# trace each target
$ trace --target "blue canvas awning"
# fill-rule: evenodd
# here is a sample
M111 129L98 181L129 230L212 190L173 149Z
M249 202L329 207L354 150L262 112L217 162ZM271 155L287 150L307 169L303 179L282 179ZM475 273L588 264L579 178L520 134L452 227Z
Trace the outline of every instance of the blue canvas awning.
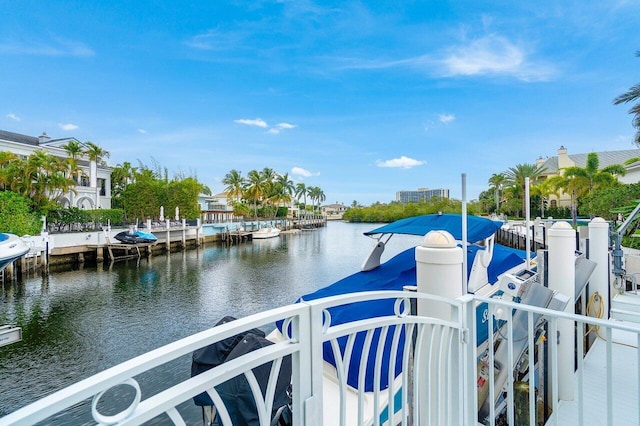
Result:
M458 214L433 214L413 217L394 222L364 233L367 236L378 234L392 234L423 235L433 230L443 230L449 232L456 240L462 240L462 215ZM502 226L502 222L493 221L489 219L471 215L467 215L467 242L474 242L482 240L491 236Z

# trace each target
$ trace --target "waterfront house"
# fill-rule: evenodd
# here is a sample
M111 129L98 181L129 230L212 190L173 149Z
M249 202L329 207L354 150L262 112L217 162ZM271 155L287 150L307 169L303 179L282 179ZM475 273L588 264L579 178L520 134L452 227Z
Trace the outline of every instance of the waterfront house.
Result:
M545 169L541 176L542 180L561 174L563 170L569 167L586 167L588 153L576 154L568 154L567 148L561 146L558 150L556 156L545 158L540 157L536 161L536 166L541 167ZM640 158L640 149L633 149L629 150L609 151L595 152L598 156L600 169L608 166L617 164L622 165L628 160L634 158ZM619 176L619 181L623 183L635 183L640 181L640 161L626 167L628 175L624 176ZM549 202L549 207L569 207L571 204L571 196L562 192L557 196L551 194Z
M344 204L340 203L335 203L333 204L325 205L320 208L324 216L326 216L327 220L341 220L343 214L348 208Z
M214 195L200 194L199 197L199 202L201 209L201 214L203 223L222 223L231 221L235 218L233 212L233 208L230 204L230 201L225 191Z
M78 182L73 191L60 195L58 201L65 207L75 207L83 209L111 209L111 168L107 166L89 160L87 156L83 155L77 161L80 171L79 175L73 178ZM43 132L40 136L36 137L7 131L0 129L0 151L10 152L25 158L37 151L41 150L53 156L66 159L70 157L62 146L72 141L81 142L72 137L53 139Z

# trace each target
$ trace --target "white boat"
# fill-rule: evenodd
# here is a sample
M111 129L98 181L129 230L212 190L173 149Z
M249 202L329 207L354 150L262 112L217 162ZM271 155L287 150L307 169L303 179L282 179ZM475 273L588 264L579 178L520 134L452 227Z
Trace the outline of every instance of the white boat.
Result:
M280 232L280 229L273 227L269 227L265 228L261 228L258 230L252 233L252 238L255 239L262 239L273 238L279 236Z
M278 408L280 372L290 370L291 395L290 415L295 425L498 424L615 424L636 424L640 422L639 404L633 394L640 384L637 361L640 349L631 350L623 362L613 363L619 349L613 345L612 331L629 333L640 343L640 329L613 321L563 312L564 306L573 306L576 295L586 295L582 276L595 288L597 279L575 269L584 264L575 253L576 232L566 223L549 230L549 255L543 271L534 271L521 261L493 275L491 263L512 259L511 251L500 261L501 248L492 242L492 236L468 237L481 243L457 246L457 229L429 231L422 243L384 262L379 261L385 242L381 236L361 271L286 306L228 322L135 358L57 392L0 419L0 425L35 424L69 408L90 410L95 422L106 424L141 424L166 415L176 424L185 424L179 409L192 398L205 394L215 406L221 424L270 424ZM142 400L142 392L135 376L206 348L212 345L226 346L225 358L210 361L213 367ZM108 416L99 411L111 388L124 385L134 388L134 401L121 412ZM608 270L608 224L595 223L589 253L607 258L592 275ZM584 337L574 346L574 330L580 330L597 328L593 349L585 357ZM234 419L239 401L253 400L252 423ZM606 373L606 385L588 393L591 372ZM400 232L397 223L367 233L375 236ZM266 340L259 333L275 321L279 331ZM234 353L236 346L252 340L254 350ZM536 418L541 396L546 414L544 419ZM598 352L606 354L605 365L596 365ZM574 399L577 415L565 417ZM91 407L76 405L93 396ZM236 391L240 385L250 390L240 397ZM617 381L619 370L631 387ZM406 285L418 288L417 292L399 290ZM407 229L417 224L408 221L401 224ZM536 392L517 393L525 386ZM469 221L469 235L476 231ZM610 295L601 293L596 298L605 299ZM564 295L555 288L564 285Z
M13 234L4 233L0 233L0 271L10 264L28 253L29 248L25 242L17 236Z

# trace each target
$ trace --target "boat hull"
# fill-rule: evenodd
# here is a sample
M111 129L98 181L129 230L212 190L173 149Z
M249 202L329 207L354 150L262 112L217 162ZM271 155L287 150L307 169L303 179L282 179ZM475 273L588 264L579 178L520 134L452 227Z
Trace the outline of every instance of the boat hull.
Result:
M253 239L264 239L273 238L279 236L280 232L280 230L276 228L263 228L253 233L252 236Z
M12 234L0 233L0 272L10 264L28 253L29 249L26 243L17 236Z

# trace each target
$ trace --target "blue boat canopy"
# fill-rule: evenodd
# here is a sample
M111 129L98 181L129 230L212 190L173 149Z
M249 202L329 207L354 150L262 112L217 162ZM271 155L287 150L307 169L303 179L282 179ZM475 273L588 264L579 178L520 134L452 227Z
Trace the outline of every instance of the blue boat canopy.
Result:
M431 214L402 219L375 229L364 233L367 236L378 234L391 234L424 235L430 231L435 230L443 230L449 232L456 240L462 240L462 215L458 214ZM477 216L467 215L467 241L472 242L480 241L493 235L502 226L502 222L499 222Z

